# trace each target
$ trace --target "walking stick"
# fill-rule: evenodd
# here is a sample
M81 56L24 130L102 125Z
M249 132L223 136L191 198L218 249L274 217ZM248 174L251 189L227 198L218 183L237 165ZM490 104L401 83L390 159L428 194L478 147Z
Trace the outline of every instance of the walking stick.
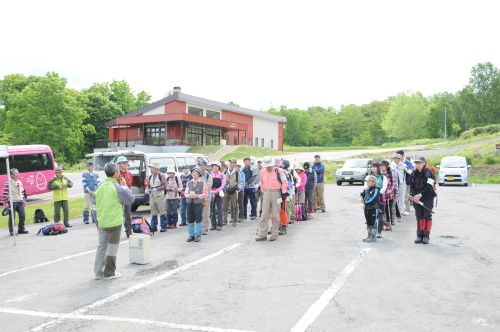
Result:
M388 222L390 226L390 230L392 233L392 222L391 207L389 203L389 201L391 200L387 199L387 203L388 215L388 220L389 218Z
M414 202L420 205L425 209L429 211L433 214L434 214L434 211L433 211L427 207L426 206L425 207L423 203L419 201L418 203L416 202ZM408 198L412 200L413 202L414 197L412 195L408 195Z

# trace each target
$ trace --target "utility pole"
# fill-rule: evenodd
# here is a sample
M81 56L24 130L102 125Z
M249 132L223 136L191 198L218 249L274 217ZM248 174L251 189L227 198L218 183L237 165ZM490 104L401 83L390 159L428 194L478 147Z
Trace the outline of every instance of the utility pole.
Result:
M445 106L444 111L444 139L448 138L447 137L447 110Z

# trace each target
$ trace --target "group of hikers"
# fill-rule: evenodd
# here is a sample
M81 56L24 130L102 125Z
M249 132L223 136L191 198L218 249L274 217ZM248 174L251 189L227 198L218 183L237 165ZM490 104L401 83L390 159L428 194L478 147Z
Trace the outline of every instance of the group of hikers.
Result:
M270 217L275 224L279 223L275 230L271 228L271 241L277 240L277 235L285 235L289 224L310 217L317 209L325 212L324 193L324 166L319 155L315 155L315 162L311 165L307 162L293 166L287 159L267 157L258 160L252 156L239 161L234 158L224 161L210 161L204 157L197 158L196 166L192 169L187 165L182 167L182 174L177 176L174 167L167 168L166 175L161 174L157 162L149 165L152 175L146 192L150 194L150 203L152 216L151 227L153 232L158 231L158 218L160 223L160 232L165 232L169 229L174 229L180 226L188 226L188 242L197 242L210 231L221 231L224 226L230 224L234 226L247 219L254 220L258 217L269 221ZM283 190L279 197L281 201L278 207L274 206L278 198L272 202L265 201L270 191ZM161 203L155 204L158 196L159 202L164 201L165 209ZM266 175L271 172L274 176L274 180ZM274 213L279 213L279 217L275 217ZM271 216L271 205L274 209ZM128 236L130 231L125 227Z
M360 200L363 205L367 228L367 237L362 241L370 243L382 237L382 230L391 230L395 223L402 221L402 216L409 216L412 203L414 207L417 224L417 236L415 243L428 244L432 225L432 211L436 195L435 170L431 167L427 167L425 157L417 157L412 164L410 158L405 158L403 150L398 150L393 156L392 160L372 161L370 173L365 180L366 184L364 189L360 194Z

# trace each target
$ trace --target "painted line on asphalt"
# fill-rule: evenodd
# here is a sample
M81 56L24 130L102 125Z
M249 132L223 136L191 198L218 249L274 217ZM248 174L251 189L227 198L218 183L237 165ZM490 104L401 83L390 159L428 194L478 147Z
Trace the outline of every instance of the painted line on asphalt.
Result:
M230 329L213 327L195 325L174 323L168 322L149 320L130 318L115 317L96 315L77 315L58 313L27 310L11 308L0 307L0 312L4 313L39 317L48 318L59 318L79 320L98 321L104 321L119 322L132 323L157 327L166 327L174 329L196 331L219 332L254 332L254 331L234 329Z
M76 254L63 257L59 258L55 260L49 261L34 265L25 267L15 270L7 272L0 274L0 277L3 277L12 274L25 271L52 264L56 263L73 258L77 257L96 252L97 248L93 250L87 251ZM128 240L120 242L120 244L124 244L128 242Z
M169 271L149 280L135 285L121 292L116 293L108 297L76 310L59 318L40 325L30 330L31 331L40 331L47 327L60 322L65 319L79 317L88 311L112 302L152 284L165 279L173 275L216 257L236 248L242 245L240 243L236 243L205 257L184 265L176 269ZM225 330L215 330L218 331L227 331Z
M354 272L371 248L365 248L345 267L333 282L314 304L310 307L302 317L290 331L291 332L303 332L307 330L309 326L313 323L347 281L351 274Z

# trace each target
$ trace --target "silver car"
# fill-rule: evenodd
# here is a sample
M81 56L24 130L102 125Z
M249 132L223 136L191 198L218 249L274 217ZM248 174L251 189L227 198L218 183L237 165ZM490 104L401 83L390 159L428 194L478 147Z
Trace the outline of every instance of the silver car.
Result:
M465 157L459 156L451 156L449 157L443 157L440 164L436 166L439 170L439 177L438 182L440 186L447 185L459 185L468 186L468 181L469 169L472 165L468 165Z
M370 171L370 168L372 163L372 159L352 159L346 161L336 173L336 181L339 186L344 182L348 182L349 184L353 184L353 182L359 182L364 183L365 178Z

